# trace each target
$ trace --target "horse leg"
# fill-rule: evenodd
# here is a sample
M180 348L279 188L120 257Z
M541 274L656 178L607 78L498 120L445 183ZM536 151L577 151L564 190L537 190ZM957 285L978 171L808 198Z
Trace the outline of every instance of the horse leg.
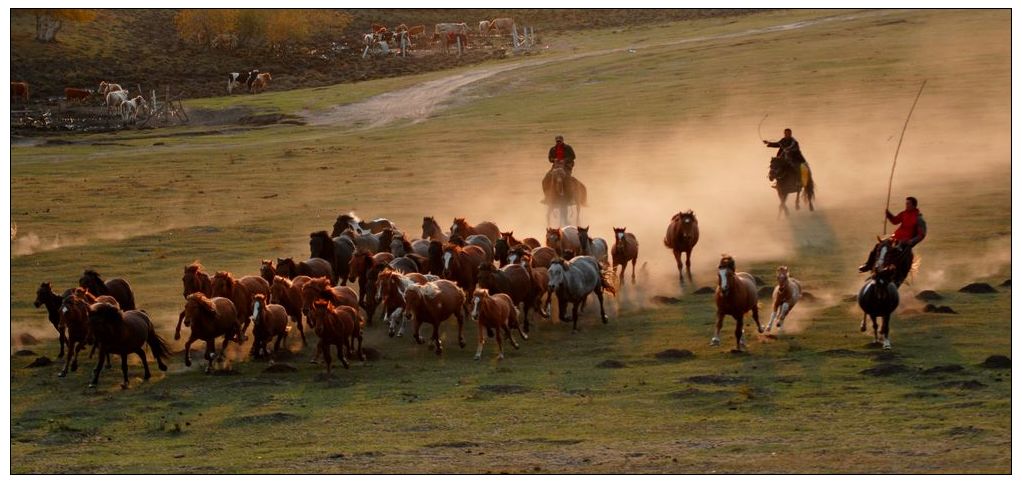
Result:
M111 359L112 355L112 354L108 352L106 356L106 362L105 366L107 369L111 369L112 367Z
M720 346L720 332L722 328L724 316L719 310L717 314L717 319L714 336L711 339L711 346Z
M522 313L523 315L523 321L521 325L518 325L518 329L523 338L527 340L527 335L526 335L529 331L529 323L528 316L531 308L532 302L532 297L527 295L522 303L523 309ZM523 333L522 326L524 324L524 331ZM515 314L515 318L517 319L517 314Z
M174 336L174 340L180 340L180 334L183 320L185 316L185 311L184 313L183 309L179 315L179 318L176 327Z
M763 327L760 322L759 319L758 309L758 305L753 305L752 310L752 316L757 327L758 332L762 334L764 331Z
M692 248L691 246L685 253L686 255L686 263L685 261L686 272L690 281L694 283L691 272L691 260L690 260Z
M189 337L185 344L184 349L184 360L186 367L191 367L190 349L191 345L196 339L192 337Z
M434 324L433 325L433 329L431 337L435 345L435 352L438 357L442 354L442 347L441 342L439 336L439 322Z
M631 280L633 284L634 286L636 282L635 272L637 263L637 258L632 259L632 267ZM622 286L623 284L623 277L624 265L622 268Z
M799 190L795 192L795 204L796 210L800 210L800 203L801 187Z
M735 317L736 323L735 329L736 345L736 350L741 351L746 346L743 335L744 315L740 315Z
M64 358L65 354L65 344L67 344L67 339L64 331L58 328L59 337L60 349L58 356L58 360Z
M215 349L215 338L213 339L208 339L204 340L205 343L204 358L207 362L205 373L208 374L212 371L212 369L215 353L213 349ZM227 338L225 335L225 339Z
M465 348L466 344L463 334L463 330L465 315L465 309L463 305L460 310L455 314L458 325L458 342L460 348Z
M350 369L350 365L345 356L345 352L351 352L350 339L345 343L337 345L337 355L342 365L346 369ZM343 348L342 349L342 345L348 346Z
M574 333L578 332L577 321L578 321L579 305L577 301L572 304L572 321L573 325L572 332Z
M892 347L889 336L889 330L890 320L891 314L889 313L883 317L881 329L881 333L883 337L883 350L891 350Z
M326 370L327 378L329 379L331 375L332 361L329 344L325 344L322 338L319 344L319 350L323 355L324 362L326 366Z
M866 332L867 328L867 315L864 311L862 318L862 320L860 326L860 332Z
M101 347L99 351L100 353L96 366L93 371L93 378L89 386L93 388L97 386L98 384L99 375L101 371L103 366L103 362L106 355L106 351Z
M143 349L140 348L134 352L139 356L140 360L141 359L144 371L143 379L147 381L151 378L151 374L145 352Z
M68 357L65 359L64 368L58 373L58 377L64 378L68 374L68 369L71 364L72 358L72 353L74 353L75 343L72 343L69 349ZM83 342L78 342L77 345L80 346ZM77 367L77 364L74 366Z
M672 249L673 255L676 261L676 265L679 272L679 277L684 284L684 278L683 265L680 257L681 251L676 249Z
M303 343L303 347L307 345L307 342L303 326L303 317L300 309L294 319Z
M485 341L484 332L484 325L481 318L477 322L477 350L474 356L474 360L480 360Z
M784 302L781 307L780 314L780 318L777 323L778 330L782 327L783 323L791 309L791 307L788 302Z
M770 332L772 329L775 321L778 315L778 305L779 304L775 303L772 310L770 319L766 328L766 332Z
M877 320L877 317L871 314L870 317L872 321L873 328L874 334L874 343L880 343Z
M567 300L562 298L561 296L558 296L559 317L561 322L569 322L569 319L567 317ZM573 310L577 311L577 304L573 304Z
M604 324L606 324L610 321L605 312L604 305L604 299L602 285L594 291L599 302L600 309L601 319Z
M495 332L496 343L498 348L498 360L503 360L504 356L503 351L503 347L501 333L501 328L499 324L498 324L494 332Z
M128 369L128 365L127 361L128 353L121 353L121 367L122 371L123 381L121 385L122 389L128 389L128 375L127 377Z

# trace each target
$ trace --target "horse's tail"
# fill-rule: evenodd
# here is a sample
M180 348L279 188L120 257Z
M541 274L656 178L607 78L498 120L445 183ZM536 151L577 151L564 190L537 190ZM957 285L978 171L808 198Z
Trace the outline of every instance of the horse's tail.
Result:
M805 166L808 173L808 178L804 190L804 198L807 203L812 203L815 197L815 183L812 176L811 170L806 162Z
M613 295L617 295L617 289L615 283L617 279L612 268L601 265L600 268L600 272L602 288Z
M166 371L167 367L163 360L171 358L171 352L168 343L157 334L152 324L150 322L147 338L147 343L154 356L156 357L160 370Z

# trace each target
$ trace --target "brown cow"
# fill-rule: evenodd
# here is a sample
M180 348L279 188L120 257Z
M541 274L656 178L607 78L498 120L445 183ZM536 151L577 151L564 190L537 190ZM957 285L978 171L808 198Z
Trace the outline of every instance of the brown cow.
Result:
M29 86L27 82L15 82L11 81L11 93L12 103L17 99L22 99L26 104L29 99Z
M258 74L252 84L251 89L253 93L257 93L263 91L269 85L269 81L272 80L271 74L268 72L264 72Z
M65 97L66 102L81 102L88 99L93 95L92 91L88 89L84 89L74 88L69 87L64 89Z

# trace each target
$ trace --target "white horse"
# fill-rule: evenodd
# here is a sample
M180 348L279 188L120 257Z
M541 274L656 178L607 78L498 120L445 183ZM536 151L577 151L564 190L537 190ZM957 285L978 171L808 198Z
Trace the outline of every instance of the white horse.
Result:
M578 330L577 325L579 308L591 292L599 299L601 319L605 325L609 320L604 309L603 291L606 290L613 294L617 293L613 283L613 272L602 270L596 259L590 256L580 256L567 261L559 258L552 261L548 271L549 279L548 288L551 293L556 292L558 297L560 320L567 323L565 315L567 302L572 303L572 313L573 333Z
M771 330L776 320L778 330L780 331L784 321L787 316L801 298L802 291L800 282L796 279L790 277L788 267L784 266L780 266L777 270L777 285L774 290L773 295L773 309L770 320L766 329L767 333Z

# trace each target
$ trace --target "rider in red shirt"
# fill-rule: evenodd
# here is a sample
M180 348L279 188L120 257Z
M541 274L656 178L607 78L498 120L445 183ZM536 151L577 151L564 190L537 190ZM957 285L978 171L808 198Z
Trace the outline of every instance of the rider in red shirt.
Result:
M548 157L549 163L554 163L558 161L562 161L570 176L573 169L575 158L575 154L572 147L564 142L563 136L559 135L555 137L555 145L549 149Z
M875 262L876 255L882 244L888 240L897 245L905 245L910 249L919 243L925 238L927 230L925 221L917 206L917 199L911 196L906 198L905 210L895 215L888 210L885 215L889 221L898 226L894 233L886 240L877 244L872 250L866 263L859 267L859 272L865 272L870 270Z

